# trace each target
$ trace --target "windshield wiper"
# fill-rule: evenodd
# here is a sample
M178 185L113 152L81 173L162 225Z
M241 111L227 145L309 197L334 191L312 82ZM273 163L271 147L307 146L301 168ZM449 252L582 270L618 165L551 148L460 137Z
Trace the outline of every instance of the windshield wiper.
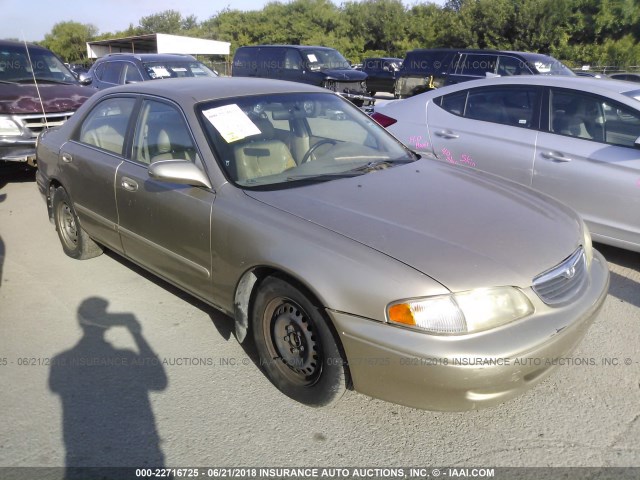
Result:
M320 182L321 181L327 181L336 179L341 178L348 178L358 176L363 174L367 172L352 170L348 171L331 173L312 174L293 176L286 177L286 182L299 181L307 181L311 180Z
M412 159L398 159L392 160L386 159L388 160L383 160L373 161L361 166L355 168L350 171L355 172L359 172L368 173L373 171L382 170L390 167L395 165L402 164L410 163L416 160Z
M349 178L380 170L383 170L392 166L402 164L411 163L416 160L410 159L388 159L384 160L371 161L365 164L346 171L326 173L292 176L287 177L287 182L294 181L306 180L321 181L327 181L339 178Z

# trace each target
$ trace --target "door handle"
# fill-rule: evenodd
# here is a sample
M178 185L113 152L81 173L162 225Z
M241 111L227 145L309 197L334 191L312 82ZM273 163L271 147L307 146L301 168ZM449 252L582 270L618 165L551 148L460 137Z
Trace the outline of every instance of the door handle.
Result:
M138 183L133 180L127 177L122 177L121 186L126 190L134 192L138 190Z
M68 163L72 162L73 158L70 154L66 153L62 153L61 158L63 162Z
M568 162L572 161L572 159L563 155L562 153L552 152L543 152L542 155L544 158L555 161L556 162Z
M459 138L459 135L454 133L450 131L436 131L435 134L436 135L443 138L448 139L455 139Z

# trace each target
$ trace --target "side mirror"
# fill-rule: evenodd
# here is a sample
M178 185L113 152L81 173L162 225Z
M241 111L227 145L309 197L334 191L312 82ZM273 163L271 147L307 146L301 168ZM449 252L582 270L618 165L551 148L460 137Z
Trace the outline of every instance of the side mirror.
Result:
M86 73L80 73L78 77L79 82L83 85L90 85L92 82L92 77Z
M166 160L156 162L149 166L148 170L149 176L157 180L169 183L174 183L195 186L203 186L211 189L212 185L204 172L191 162L184 160Z
M640 149L640 137L639 137L635 140L634 144L635 148Z

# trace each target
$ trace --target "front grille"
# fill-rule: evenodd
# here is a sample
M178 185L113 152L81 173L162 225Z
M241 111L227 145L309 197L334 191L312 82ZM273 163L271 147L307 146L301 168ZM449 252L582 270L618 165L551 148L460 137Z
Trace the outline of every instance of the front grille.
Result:
M63 112L59 113L50 113L46 114L46 123L44 114L20 115L17 116L22 122L25 128L32 132L33 136L36 136L47 127L54 127L62 125L65 121L69 119L74 112Z
M559 306L568 303L576 296L580 293L586 284L587 276L587 270L585 250L581 247L569 257L558 265L534 278L533 285L534 290L544 303L554 306Z

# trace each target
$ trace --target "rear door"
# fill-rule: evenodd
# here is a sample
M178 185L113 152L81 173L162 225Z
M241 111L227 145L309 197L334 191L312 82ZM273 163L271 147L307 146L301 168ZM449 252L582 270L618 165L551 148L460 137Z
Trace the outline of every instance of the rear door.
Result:
M162 277L183 287L202 298L210 298L212 281L211 274L211 210L216 194L208 188L169 183L151 178L148 172L149 165L159 161L172 160L191 162L204 170L200 157L183 114L176 105L155 99L143 99L133 136L131 152L118 170L115 180L116 199L119 217L119 229L125 254L129 257Z
M595 237L607 241L610 237L640 247L640 151L634 143L640 135L640 111L600 96L581 91L566 89L550 88L544 105L548 105L548 121L539 136L533 181L533 187L553 196L577 210L588 223Z
M123 162L123 154L128 137L129 125L133 119L136 102L135 97L108 97L95 105L80 124L70 141L66 142L61 148L60 157L65 166L64 185L71 197L82 225L89 235L109 247L118 251L122 250L117 229L117 213L114 192L114 180L118 166Z
M538 122L541 92L540 88L529 86L481 87L459 91L436 98L427 104L427 122L430 139L437 157L452 164L468 166L499 175L525 185L531 185Z

